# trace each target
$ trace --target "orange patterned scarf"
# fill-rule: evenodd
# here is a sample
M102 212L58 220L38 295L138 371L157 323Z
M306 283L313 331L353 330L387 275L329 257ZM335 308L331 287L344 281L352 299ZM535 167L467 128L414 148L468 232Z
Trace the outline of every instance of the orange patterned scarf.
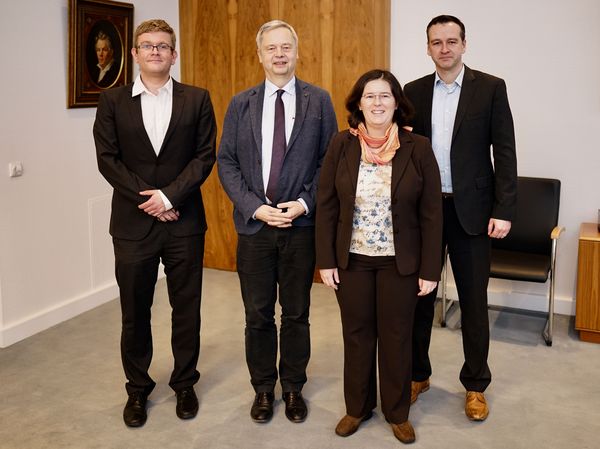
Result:
M387 130L384 137L373 137L368 135L367 130L364 123L360 123L357 129L351 127L349 130L351 134L358 136L361 147L361 158L363 162L367 162L372 164L383 165L387 164L394 156L400 145L398 134L398 127L396 123L392 123Z

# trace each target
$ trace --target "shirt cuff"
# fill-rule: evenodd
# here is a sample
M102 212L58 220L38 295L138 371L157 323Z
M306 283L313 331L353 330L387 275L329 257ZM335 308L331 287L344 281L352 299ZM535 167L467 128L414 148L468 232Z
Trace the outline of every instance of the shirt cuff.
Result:
M165 210L169 210L173 208L173 206L169 200L163 193L163 192L159 190L160 195L163 201L165 208Z
M302 198L298 198L298 200L297 201L301 203L305 210L305 214L303 215L308 215L309 211L309 210L306 203L305 202Z

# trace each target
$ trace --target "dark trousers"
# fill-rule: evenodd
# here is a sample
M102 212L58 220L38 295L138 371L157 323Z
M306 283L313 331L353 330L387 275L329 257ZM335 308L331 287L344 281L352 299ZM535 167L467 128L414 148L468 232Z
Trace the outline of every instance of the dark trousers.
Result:
M411 340L414 310L417 302L418 275L404 276L398 274L394 257L372 257L355 254L350 254L349 264L346 270L339 269L340 282L337 292L343 330L344 348L344 392L347 414L354 417L362 417L377 406L377 379L376 358L378 363L382 412L389 422L399 424L408 419L410 405L411 361Z
M314 227L305 227L277 228L266 225L254 235L238 235L237 267L245 310L246 327L245 332L246 358L252 384L256 392L268 392L273 391L278 375L276 362L278 341L275 320L275 306L278 296L281 310L279 376L283 391L300 391L306 381L306 369L310 355L309 315L310 295L315 264L314 235Z
M443 230L443 248L447 247L457 288L461 313L461 327L465 360L460 373L460 380L466 390L484 392L491 381L491 373L487 362L489 349L489 325L487 295L490 267L490 240L487 234L475 235L466 234L459 222L452 198L445 198L443 202L444 225ZM428 296L420 300L416 308L413 335L413 380L422 381L430 377L432 372L428 353L434 315L434 305L437 289Z
M148 373L153 353L151 326L151 310L160 259L165 267L169 300L172 310L172 330L171 343L174 360L174 365L169 384L175 391L194 385L201 376L196 369L200 347L200 312L204 242L204 234L182 237L172 236L168 231L169 224L157 222L149 234L143 240L135 241L113 238L116 267L116 276L119 287L122 317L121 352L123 366L127 380L126 388L128 392L142 391L149 394L156 385Z

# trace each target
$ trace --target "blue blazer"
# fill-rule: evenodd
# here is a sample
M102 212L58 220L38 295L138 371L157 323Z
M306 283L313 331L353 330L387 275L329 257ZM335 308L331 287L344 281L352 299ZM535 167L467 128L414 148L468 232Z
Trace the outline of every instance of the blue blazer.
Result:
M264 82L236 95L230 103L224 120L222 136L217 157L219 178L234 207L233 217L236 229L239 234L252 235L259 231L266 223L252 218L257 208L266 203L265 189L262 174L262 121L265 86ZM296 78L296 112L294 126L288 143L278 184L280 202L292 201L303 198L310 212L306 215L302 215L294 220L293 226L314 226L314 216L316 204L316 193L321 165L330 140L337 131L336 117L329 94L324 90Z

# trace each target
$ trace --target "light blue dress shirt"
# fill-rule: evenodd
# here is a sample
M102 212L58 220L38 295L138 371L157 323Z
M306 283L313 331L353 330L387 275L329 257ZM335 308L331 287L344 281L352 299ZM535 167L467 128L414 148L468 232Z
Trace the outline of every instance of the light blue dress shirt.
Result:
M453 130L460 94L464 73L464 66L454 82L449 85L445 84L436 71L433 96L431 122L432 128L432 147L439 166L443 193L453 193L450 155Z

